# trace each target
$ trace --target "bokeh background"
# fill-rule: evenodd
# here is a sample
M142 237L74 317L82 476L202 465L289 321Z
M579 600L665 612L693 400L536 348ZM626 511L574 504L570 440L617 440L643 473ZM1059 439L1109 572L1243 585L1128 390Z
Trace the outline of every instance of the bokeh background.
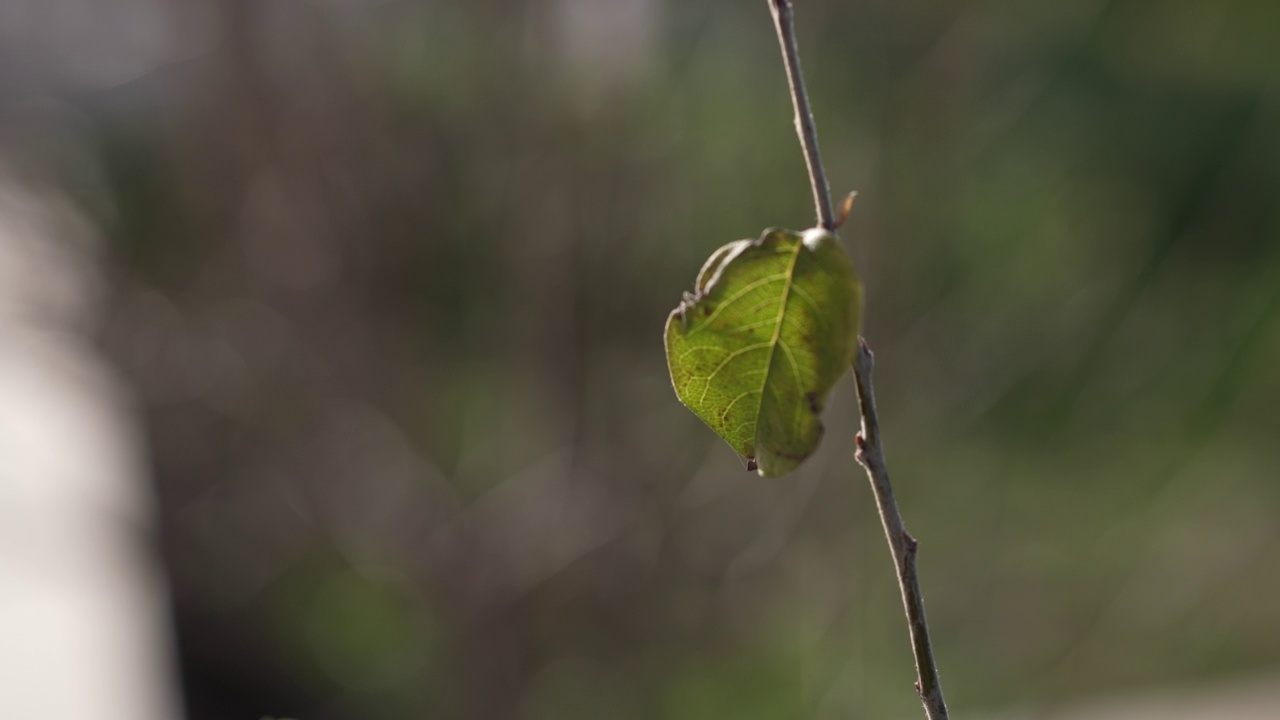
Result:
M760 480L673 397L662 356L661 325L712 249L770 226L807 227L813 211L765 0L0 0L0 155L3 159L7 312L0 349L48 369L34 345L48 340L94 368L92 388L74 371L58 388L111 398L107 440L85 444L76 424L39 425L49 396L18 381L6 385L0 443L12 460L42 427L49 455L96 469L96 453L135 452L116 490L137 495L122 521L109 501L87 506L144 569L158 557L150 677L191 720L363 718L753 720L921 717L894 577L864 476L851 457L856 415L850 381L835 393L820 454L786 480ZM1163 695L1247 683L1259 701L1237 717L1277 717L1280 695L1280 8L1273 0L797 0L797 31L833 192L861 192L843 237L868 286L865 333L873 347L889 461L908 526L921 541L920 567L945 688L956 717L1057 717L1086 698ZM61 478L0 461L0 487L43 487ZM1195 716L1221 718L1246 692L1226 692Z

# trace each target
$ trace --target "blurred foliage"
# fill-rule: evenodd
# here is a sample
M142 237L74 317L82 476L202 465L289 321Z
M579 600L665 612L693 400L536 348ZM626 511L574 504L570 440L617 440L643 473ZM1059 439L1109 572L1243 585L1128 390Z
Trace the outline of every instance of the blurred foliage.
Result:
M809 194L765 2L593 0L280 0L8 2L7 65L0 77L5 157L73 193L109 239L100 342L136 390L146 417L190 716L195 720L285 715L302 718L915 718L910 655L889 562L865 482L851 459L855 417L849 382L831 398L825 444L803 470L781 482L756 478L672 396L659 341L663 320L713 248L766 227L810 224ZM900 503L914 534L948 700L964 716L984 707L1048 707L1086 693L1190 681L1280 664L1280 443L1280 204L1279 4L1266 0L901 1L797 0L798 33L833 191L861 191L844 237L867 287L866 335L877 352L879 403ZM57 25L64 4L84 22Z

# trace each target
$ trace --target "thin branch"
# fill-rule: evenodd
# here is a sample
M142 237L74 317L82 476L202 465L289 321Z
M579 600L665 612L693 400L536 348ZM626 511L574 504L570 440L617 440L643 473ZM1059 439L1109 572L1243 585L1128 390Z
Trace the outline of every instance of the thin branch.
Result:
M865 468L872 487L886 537L892 553L908 624L917 673L916 688L929 720L949 720L932 649L916 567L917 542L906 530L897 507L888 473L881 442L872 381L873 356L864 339L859 338L859 346L853 369L859 398L862 426L857 438L856 458ZM817 135L800 67L793 25L793 14L790 0L769 0L787 72L795 114L796 127L808 169L820 226L831 231L836 229L828 187L817 145Z
M781 47L795 113L795 126L805 158L814 197L814 201L819 227L835 232L836 225L827 182L818 147L817 134L802 74L794 32L791 0L768 0Z
M857 437L856 458L865 468L872 487L886 537L891 548L909 628L918 677L916 688L930 720L947 720L948 716L930 640L922 593L919 587L916 563L918 543L906 530L897 507L886 464L881 442L872 381L873 355L863 338L859 338L859 346L853 369L859 398L863 426Z

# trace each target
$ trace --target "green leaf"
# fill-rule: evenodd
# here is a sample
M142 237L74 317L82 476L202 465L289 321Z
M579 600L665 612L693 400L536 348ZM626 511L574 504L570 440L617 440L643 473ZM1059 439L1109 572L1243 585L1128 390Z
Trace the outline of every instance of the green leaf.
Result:
M833 386L851 365L856 352L863 292L851 262L835 235L818 227L801 234L775 228L766 231L757 241L741 240L721 247L710 256L697 277L693 295L688 293L667 320L665 339L669 369L678 398L733 447L763 477L777 477L796 469L818 447L823 431L819 415Z

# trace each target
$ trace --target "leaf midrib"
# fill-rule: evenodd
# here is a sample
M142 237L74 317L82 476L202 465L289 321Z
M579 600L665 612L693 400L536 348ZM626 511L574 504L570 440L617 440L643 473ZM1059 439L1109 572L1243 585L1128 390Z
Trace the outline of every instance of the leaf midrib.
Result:
M794 281L794 273L800 253L804 246L802 242L796 242L792 258L785 275L784 289L781 298L773 336L769 344L770 348L759 390L760 401L757 407L755 420L756 436L753 443L758 444L760 429L760 421L766 396L764 390L768 383L772 370L772 365L780 343L783 324ZM797 371L797 381L799 390L799 379Z

